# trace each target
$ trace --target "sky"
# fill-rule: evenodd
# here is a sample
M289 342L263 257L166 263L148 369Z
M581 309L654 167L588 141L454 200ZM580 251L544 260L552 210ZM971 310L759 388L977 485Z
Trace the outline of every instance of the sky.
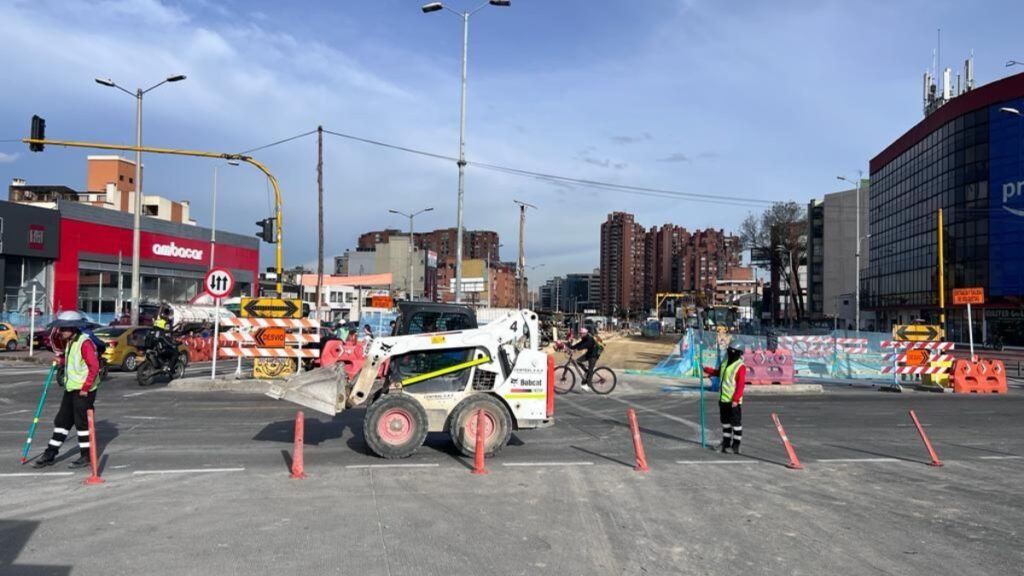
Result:
M1015 73L1004 62L1024 58L1019 30L1024 14L1020 1L889 0L512 0L511 8L487 7L471 16L466 130L465 228L498 231L504 260L516 258L519 218L514 198L537 206L528 213L525 249L533 280L591 270L599 264L600 225L611 211L630 211L645 227L666 224L735 231L743 217L773 201L806 201L847 187L835 177L867 170L868 160L921 119L921 76L932 64L941 27L941 66L959 71L973 50L978 85ZM448 12L422 13L418 1L0 0L5 40L0 46L5 82L0 94L0 183L16 178L84 189L87 150L53 148L34 154L15 140L27 136L32 114L46 117L48 138L134 143L135 103L129 95L93 82L108 77L130 90L149 87L171 74L187 74L188 80L159 87L144 97L144 144L239 153L317 128L452 157L458 156L462 19ZM328 135L324 139L325 269L365 231L407 226L408 221L387 211L435 208L415 220L417 231L456 226L457 167L454 163ZM286 266L316 262L316 137L311 136L252 153L275 174L282 186ZM146 155L145 192L189 202L200 226L210 222L214 160ZM257 221L273 213L266 179L253 168L225 166L219 170L218 229L254 235ZM473 162L591 181L708 196L703 198L628 192L486 170ZM473 9L482 1L449 0L455 10ZM273 248L262 245L263 264L272 263Z

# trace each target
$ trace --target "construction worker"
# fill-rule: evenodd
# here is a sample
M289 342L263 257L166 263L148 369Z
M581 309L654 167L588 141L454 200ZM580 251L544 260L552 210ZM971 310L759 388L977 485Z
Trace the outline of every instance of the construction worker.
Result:
M725 362L717 369L709 367L704 367L705 375L719 377L720 395L719 401L720 419L723 429L723 440L720 448L724 454L731 448L734 454L739 454L742 437L742 413L741 409L745 384L745 367L743 363L743 354L744 350L742 344L731 342L728 346Z
M37 468L53 465L60 448L70 433L70 429L73 425L77 432L80 457L71 464L71 468L81 468L90 465L90 445L87 415L87 411L93 408L100 381L100 363L96 346L85 332L86 324L81 320L57 320L54 325L61 338L66 344L62 353L57 360L63 367L62 383L65 390L60 407L54 421L54 433L43 455L33 465Z

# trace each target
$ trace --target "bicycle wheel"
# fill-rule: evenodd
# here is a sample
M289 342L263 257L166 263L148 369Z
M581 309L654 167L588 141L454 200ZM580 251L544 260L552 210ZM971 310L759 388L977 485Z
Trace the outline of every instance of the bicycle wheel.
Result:
M591 380L590 386L595 393L603 395L608 394L613 391L617 383L617 377L613 370L607 367L600 367L595 370Z
M576 380L576 375L570 368L568 364L555 367L554 374L554 388L557 394L564 394L569 392L574 388Z

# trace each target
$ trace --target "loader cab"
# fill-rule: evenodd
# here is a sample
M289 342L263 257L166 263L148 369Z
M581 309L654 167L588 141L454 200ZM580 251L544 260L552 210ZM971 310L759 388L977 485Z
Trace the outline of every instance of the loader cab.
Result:
M398 305L399 311L393 336L410 335L425 333L460 331L478 328L475 312L469 306L454 304L445 304L422 302L400 302Z

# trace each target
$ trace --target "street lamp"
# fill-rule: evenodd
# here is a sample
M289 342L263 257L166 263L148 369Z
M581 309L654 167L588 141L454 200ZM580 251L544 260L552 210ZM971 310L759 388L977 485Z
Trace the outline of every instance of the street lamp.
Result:
M855 254L855 328L857 337L859 338L860 326L860 259L861 231L860 218L861 214L860 205L860 194L861 184L863 177L863 171L858 169L858 177L856 183L856 235L858 239ZM838 180L853 184L854 182L843 176L837 176ZM863 238L871 237L869 234Z
M408 253L409 263L408 291L407 296L410 301L414 300L413 275L414 277L413 246L414 242L413 229L413 219L418 215L426 212L433 211L433 207L428 207L417 212L410 214L395 210L389 208L389 213L400 215L409 218L409 249Z
M420 9L425 13L429 13L446 10L460 17L463 22L463 41L460 112L460 139L458 167L457 228L455 302L461 303L462 284L463 230L463 211L465 159L465 124L468 48L469 17L488 6L506 7L510 6L510 0L490 0L473 10L460 12L452 9L440 2L434 2L423 5Z
M213 172L213 183L212 204L211 227L210 252L210 270L215 267L216 218L217 197L218 187L218 174L219 164L215 164ZM239 161L229 160L226 165L235 166L239 166Z
M95 82L103 86L115 88L135 98L137 102L136 117L135 191L132 254L131 285L131 297L132 305L130 315L131 326L138 325L141 295L140 262L141 258L140 239L141 215L143 200L141 148L142 144L142 113L143 95L165 84L185 80L186 76L180 74L169 76L164 80L146 89L137 89L134 93L118 85L111 79L96 78Z

